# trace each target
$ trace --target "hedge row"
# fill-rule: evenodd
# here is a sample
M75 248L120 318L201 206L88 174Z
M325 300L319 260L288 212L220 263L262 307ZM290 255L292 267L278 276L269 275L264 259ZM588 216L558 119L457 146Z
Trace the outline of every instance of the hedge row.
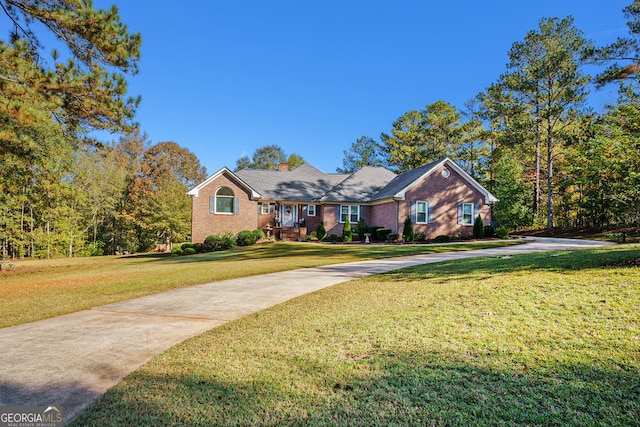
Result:
M225 232L215 235L208 236L203 243L185 243L180 246L173 247L172 255L193 255L199 253L203 253L226 250L236 246L250 246L255 244L260 240L265 239L265 234L260 230L243 230L236 234L229 232Z

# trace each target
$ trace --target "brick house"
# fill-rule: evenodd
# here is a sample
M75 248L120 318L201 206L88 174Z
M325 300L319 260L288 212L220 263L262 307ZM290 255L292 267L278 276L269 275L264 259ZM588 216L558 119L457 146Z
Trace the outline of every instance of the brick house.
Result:
M209 235L230 231L236 233L242 230L271 230L277 238L296 239L306 237L307 231L314 231L322 220L328 234L341 234L347 217L353 226L362 218L367 224L388 228L401 235L405 219L410 216L416 232L423 231L428 238L459 233L463 236L471 236L476 216L481 215L485 224L491 224L491 205L498 200L486 189L448 157L398 175L382 167L365 167L352 174L327 174L306 163L291 171L284 164L277 170L242 170L234 172L226 168L222 168L187 193L192 199L192 242L202 242Z

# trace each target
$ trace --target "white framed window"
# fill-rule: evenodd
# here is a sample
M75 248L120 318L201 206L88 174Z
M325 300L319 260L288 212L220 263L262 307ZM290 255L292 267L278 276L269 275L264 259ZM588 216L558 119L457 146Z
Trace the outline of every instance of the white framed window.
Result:
M217 214L234 214L237 208L236 204L237 200L236 199L233 191L231 188L222 186L218 189L215 194L212 206L210 206L210 212Z
M463 225L470 226L474 224L474 203L458 203L458 224Z
M309 216L316 216L316 205L307 205L306 215Z
M428 215L428 206L426 201L417 201L416 204L416 223L427 223Z
M260 214L269 214L270 212L270 205L267 203L260 203Z
M360 216L360 205L341 205L341 209L340 220L341 223L345 223L347 218L349 218L350 223L355 224L359 222Z

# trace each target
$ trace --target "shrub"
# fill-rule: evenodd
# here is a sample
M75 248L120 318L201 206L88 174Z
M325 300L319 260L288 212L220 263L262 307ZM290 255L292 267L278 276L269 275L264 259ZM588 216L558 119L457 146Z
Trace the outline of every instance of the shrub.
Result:
M175 256L179 256L183 255L183 251L181 247L179 246L174 246L172 249L172 255Z
M201 243L194 243L194 249L195 249L197 253L201 253L203 250L203 244Z
M236 241L238 246L250 246L254 245L257 241L255 234L251 231L247 230L243 230L238 233L236 237Z
M253 233L255 238L256 238L256 241L258 241L266 239L266 235L265 234L262 230L257 229L252 232Z
M473 229L473 237L477 239L485 237L484 236L484 224L481 216L479 215L478 215L475 221Z
M364 234L369 232L368 227L364 219L360 219L357 224L355 228L355 232L359 237L359 239L363 240L365 236L364 235Z
M191 247L187 247L187 248L183 250L183 255L193 255L197 254L197 253L196 249Z
M312 231L306 236L305 241L318 241L317 234L317 232L316 231Z
M406 217L404 224L403 231L404 240L407 242L412 242L414 239L414 235L413 224L410 217Z
M326 230L322 221L321 221L317 227L316 232L318 240L324 240L327 236Z
M495 231L497 237L501 239L506 239L510 237L509 227L502 227L497 227Z
M397 233L389 233L391 234L387 234L387 236L385 242L388 243L398 243L400 240L400 235Z
M494 228L490 225L485 225L484 228L484 237L494 237L495 233L495 232Z
M217 235L211 235L206 238L203 247L206 252L210 252L224 250L229 249L235 246L237 242L235 235L231 232L224 232Z
M336 243L337 242L341 242L342 240L342 236L340 236L337 234L331 234L329 237L329 241Z
M425 233L420 231L420 232L415 233L414 238L415 241L419 241L422 242L426 240L426 235Z
M450 236L446 235L438 235L434 240L435 243L447 243L451 241L451 240Z
M352 231L350 221L348 217L347 216L344 226L342 235L343 237L343 241L346 242L351 242L352 240Z
M383 242L387 240L387 236L391 233L391 229L387 228L377 228L375 231L374 238L375 240Z
M191 243L184 243L180 246L183 252L184 251L187 249L196 247L195 246L195 245Z

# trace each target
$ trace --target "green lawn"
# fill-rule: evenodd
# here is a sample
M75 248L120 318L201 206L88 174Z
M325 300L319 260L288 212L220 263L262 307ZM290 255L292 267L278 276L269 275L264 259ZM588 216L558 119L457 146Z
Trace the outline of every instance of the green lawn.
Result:
M161 254L133 256L21 261L17 263L17 270L0 272L0 327L5 327L78 311L115 302L184 287L221 280L307 267L378 258L502 246L519 242L484 241L472 243L444 245L339 245L284 243L268 244L198 255L179 257Z
M581 251L533 254L501 258L479 258L415 267L340 284L229 323L168 350L121 382L75 420L74 425L136 425L271 426L278 425L321 426L489 425L636 426L640 416L640 267L620 267L611 264L640 257L640 245L626 245Z

